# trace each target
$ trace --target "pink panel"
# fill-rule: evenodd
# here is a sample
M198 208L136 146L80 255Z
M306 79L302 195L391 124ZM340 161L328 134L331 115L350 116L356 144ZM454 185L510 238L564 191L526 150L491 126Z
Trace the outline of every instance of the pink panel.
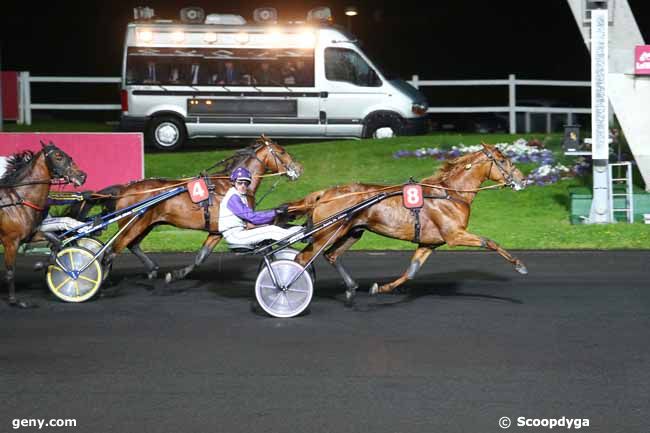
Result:
M640 75L650 75L650 45L639 45L635 47L635 74Z
M125 183L144 178L144 160L142 134L138 133L0 133L0 156L7 156L20 151L28 150L39 151L41 147L40 141L47 143L52 142L72 157L80 169L87 173L87 179L85 184L79 188L75 188L71 185L65 186L64 190L98 190L111 185Z

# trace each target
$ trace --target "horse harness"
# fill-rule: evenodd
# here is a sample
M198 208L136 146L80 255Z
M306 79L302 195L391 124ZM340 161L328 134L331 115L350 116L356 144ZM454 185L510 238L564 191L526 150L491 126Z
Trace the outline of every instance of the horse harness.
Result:
M422 206L417 207L410 207L408 208L413 216L414 220L414 235L413 242L419 245L421 236L421 228L420 213ZM468 206L467 202L455 197L452 197L447 190L444 190L444 195L422 195L423 203L425 199L441 199L453 201L464 205ZM418 185L418 183L411 177L406 185Z

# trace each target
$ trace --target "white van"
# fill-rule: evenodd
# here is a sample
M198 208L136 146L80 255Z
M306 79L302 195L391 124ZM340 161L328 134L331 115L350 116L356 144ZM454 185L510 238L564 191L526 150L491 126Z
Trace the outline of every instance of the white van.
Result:
M359 138L423 133L427 130L426 113L428 106L424 95L404 81L388 77L374 65L362 51L354 39L341 28L325 24L304 25L191 24L157 20L133 22L127 27L122 76L122 104L121 129L127 131L143 131L148 144L164 150L180 148L188 137L255 137L263 133L275 138Z

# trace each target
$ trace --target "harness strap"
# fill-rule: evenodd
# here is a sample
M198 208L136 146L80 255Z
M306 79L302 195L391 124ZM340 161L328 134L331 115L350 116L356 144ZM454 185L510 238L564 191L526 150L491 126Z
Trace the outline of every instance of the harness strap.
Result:
M414 237L413 242L417 244L421 243L420 242L420 233L421 229L420 216L420 212L421 208L412 208L411 211L413 215L415 220L414 227Z
M17 204L22 204L26 206L41 212L45 210L45 208L39 206L29 201L22 199L20 200L22 201Z
M210 232L210 225L211 219L210 212L210 208L213 202L212 197L213 192L214 194L215 187L210 180L210 178L207 174L203 176L208 190L208 198L202 202L203 211L204 215L204 221L205 221L204 225L205 231Z
M46 209L26 200L21 199L17 202L15 202L4 204L0 204L0 208L4 208L9 207L23 205L31 208L40 212L42 212Z

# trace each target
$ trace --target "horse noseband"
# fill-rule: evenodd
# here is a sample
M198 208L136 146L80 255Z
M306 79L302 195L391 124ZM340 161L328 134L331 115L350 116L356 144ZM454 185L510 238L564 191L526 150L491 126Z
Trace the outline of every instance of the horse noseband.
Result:
M512 175L505 169L501 163L501 161L497 160L494 156L488 149L484 148L482 151L490 161L496 165L499 170L506 181L506 185L515 188L517 184Z

